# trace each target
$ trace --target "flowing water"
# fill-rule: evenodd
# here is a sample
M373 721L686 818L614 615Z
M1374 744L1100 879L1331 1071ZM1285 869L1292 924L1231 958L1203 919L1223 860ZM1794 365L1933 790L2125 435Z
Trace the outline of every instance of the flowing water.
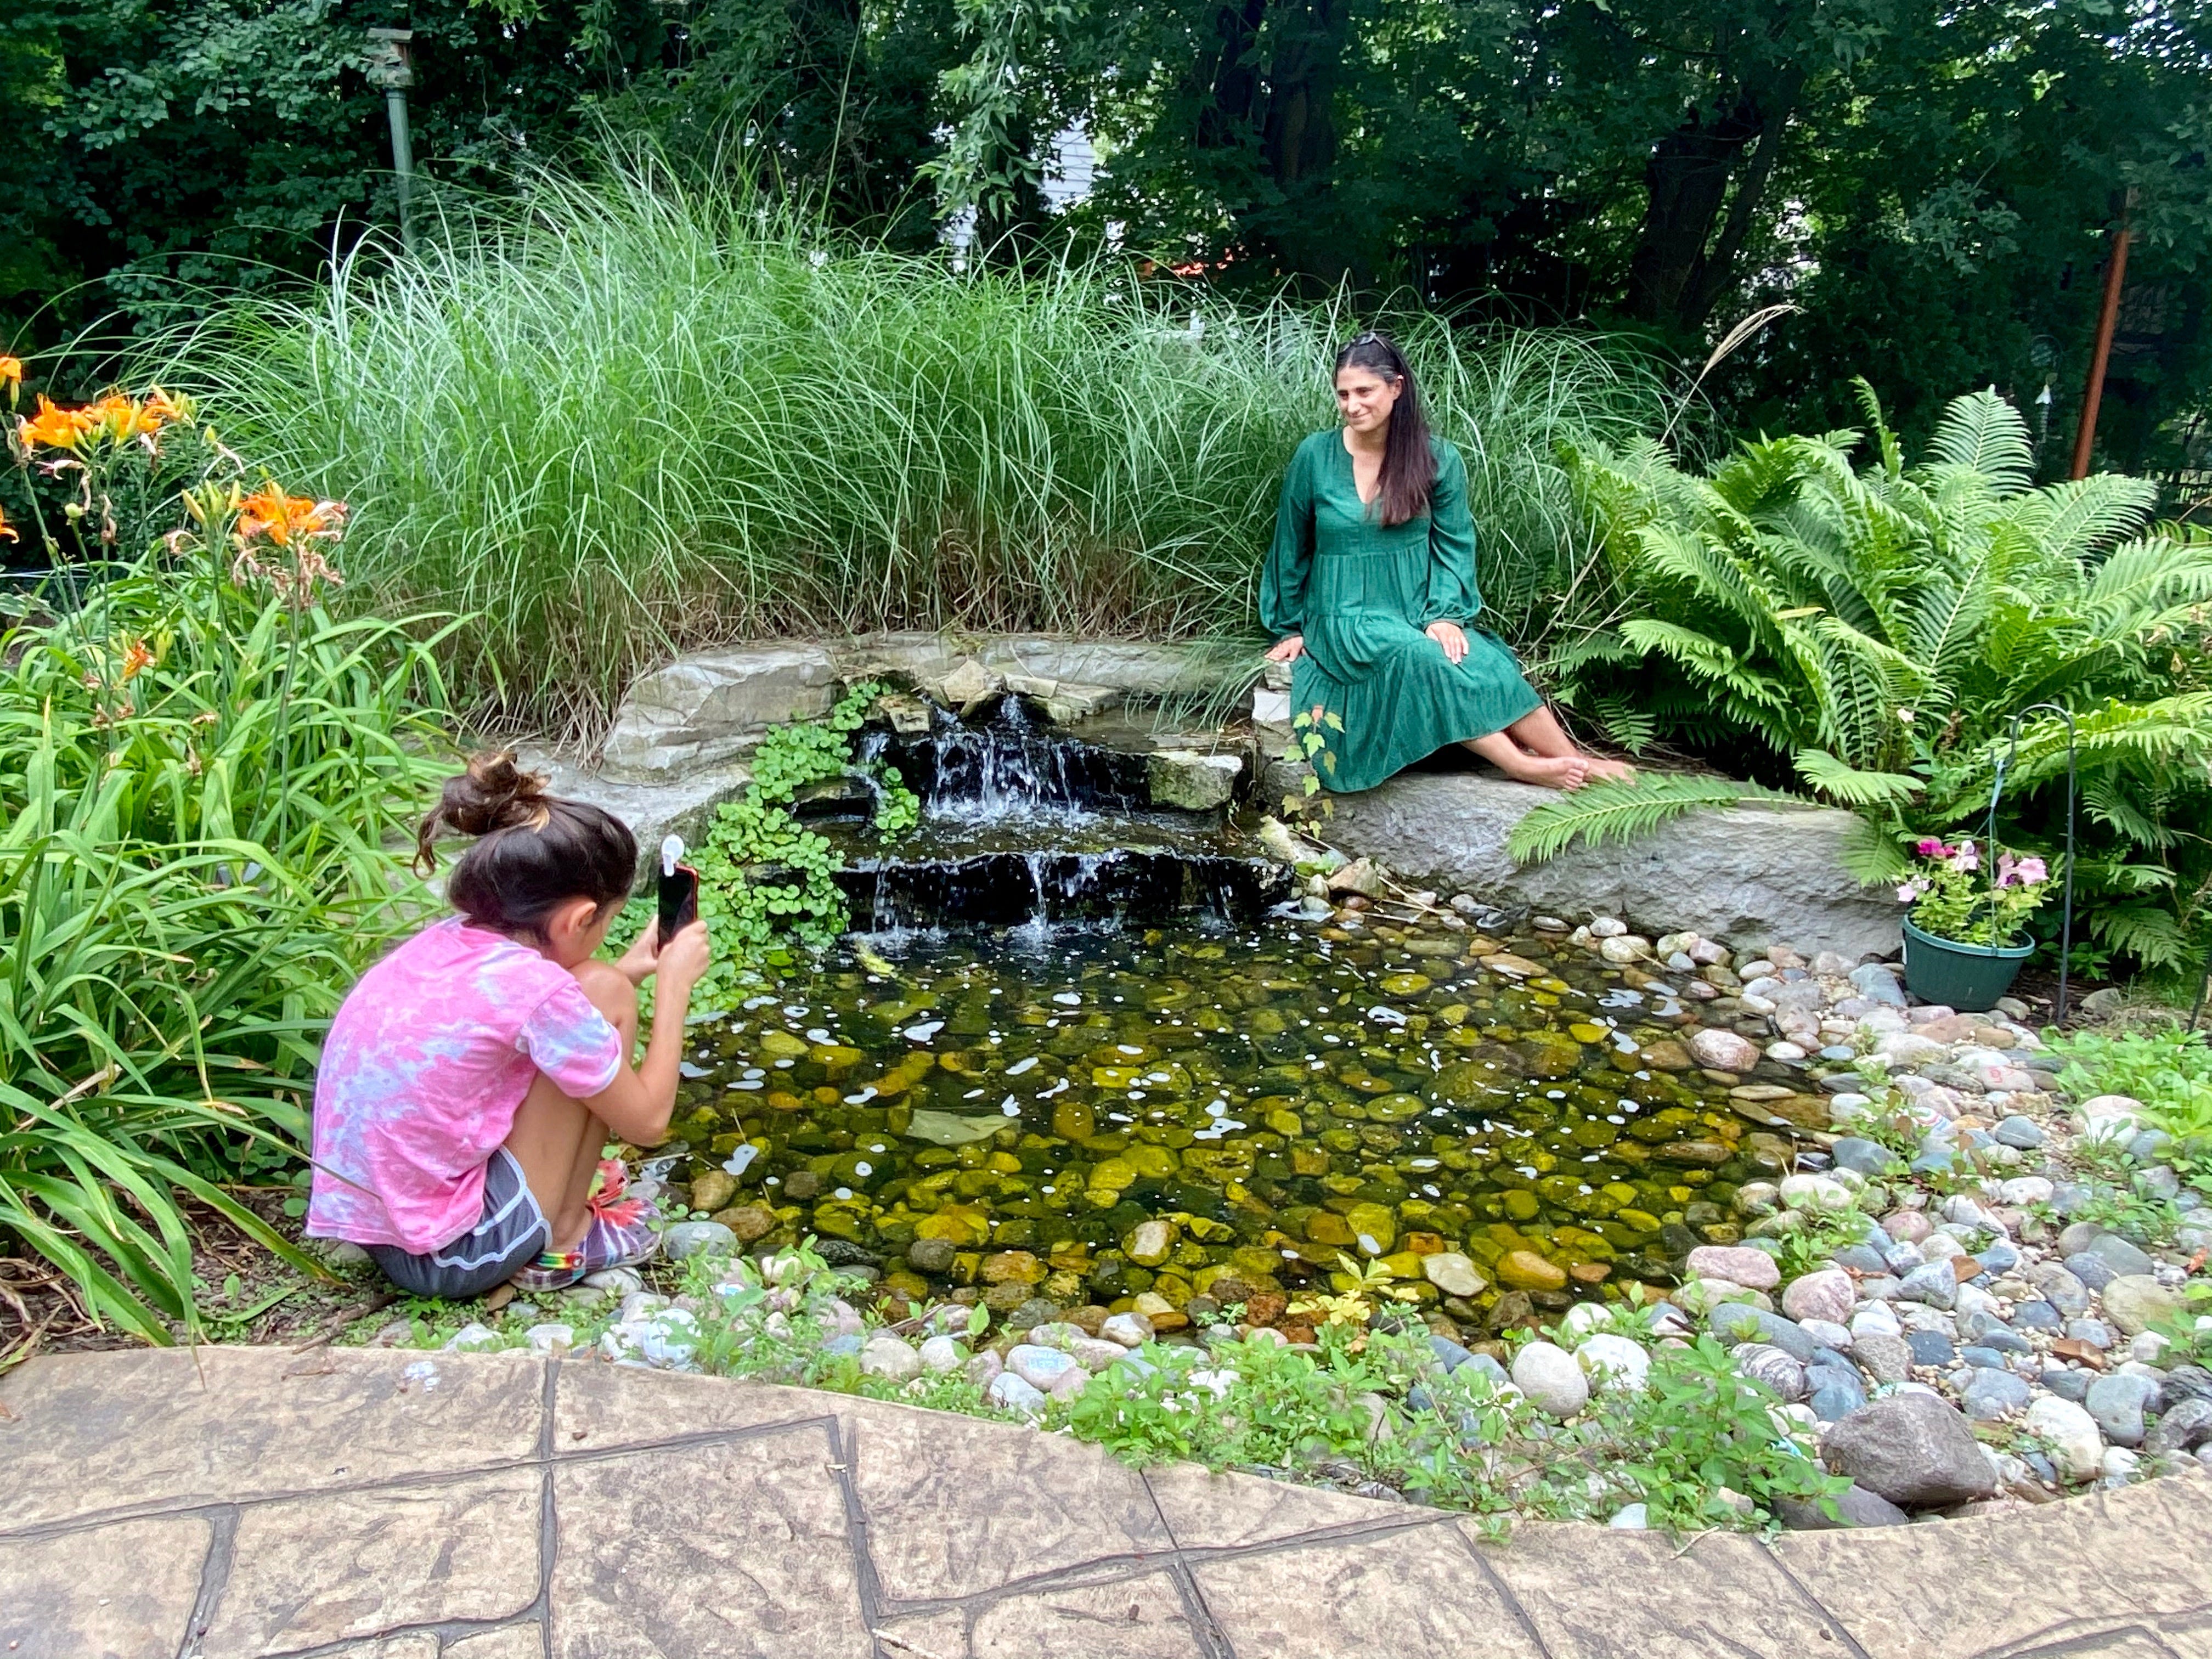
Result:
M1449 912L1394 923L1380 908L1317 923L1267 913L1258 881L1210 890L1193 866L1249 862L1223 826L1148 821L1068 785L1085 757L1037 752L1016 757L1032 782L1007 790L1008 757L952 752L1000 793L994 811L968 813L972 791L922 792L932 810L920 836L878 860L920 872L874 914L901 925L857 933L817 968L697 1031L675 1129L690 1152L690 1197L757 1245L811 1234L908 1298L959 1292L1032 1316L1148 1294L1148 1310L1269 1297L1366 1261L1463 1328L1489 1329L1666 1270L1691 1243L1735 1237L1729 1203L1739 1184L1786 1167L1789 1143L1750 1124L1723 1085L1694 1069L1678 1037L1693 1017L1662 981L1615 968L1550 934L1483 935ZM1476 1276L1431 1274L1421 1264L1432 1255L1465 1255ZM1151 882L1115 879L1121 866L1152 871Z

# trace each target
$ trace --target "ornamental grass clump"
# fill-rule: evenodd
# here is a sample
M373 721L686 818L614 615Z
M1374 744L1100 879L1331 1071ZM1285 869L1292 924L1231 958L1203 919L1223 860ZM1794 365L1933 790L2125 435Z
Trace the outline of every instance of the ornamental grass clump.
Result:
M1911 905L1913 924L1935 937L1966 944L2003 947L2015 943L2028 917L2042 904L2049 891L2048 871L2044 859L1999 852L1995 870L1984 878L1980 849L1972 838L1951 846L1935 837L1923 837L1916 843L1917 862L1911 874L1895 889L1899 901Z
M1111 258L960 271L947 254L904 255L848 240L739 183L692 190L636 161L617 161L597 184L546 176L519 201L459 212L416 259L372 250L340 259L324 295L299 304L259 296L158 356L284 474L352 504L347 605L391 614L425 606L471 617L445 650L459 691L483 714L592 736L635 674L683 648L736 637L941 626L1196 637L1251 634L1254 585L1285 462L1300 437L1334 421L1326 363L1352 321L1336 309L1235 305ZM1440 431L1466 452L1491 624L1521 645L1549 635L1594 548L1556 446L1622 441L1660 416L1656 381L1623 356L1562 331L1479 335L1424 316L1401 325Z
M283 1179L304 1140L318 1038L343 993L422 896L391 852L441 769L434 621L338 620L325 608L342 510L249 477L184 398L114 394L77 410L42 403L9 434L36 517L18 533L39 536L80 601L20 622L0 642L0 1254L27 1252L87 1316L158 1342L198 1328L188 1203L204 1206L300 1266L307 1264L231 1187Z

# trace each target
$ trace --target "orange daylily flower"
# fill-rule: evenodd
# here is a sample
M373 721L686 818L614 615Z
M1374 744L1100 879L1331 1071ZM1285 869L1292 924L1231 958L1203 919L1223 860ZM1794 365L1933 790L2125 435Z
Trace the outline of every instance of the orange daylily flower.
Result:
M126 684L140 672L155 663L156 656L143 640L133 639L127 645L121 667L120 680Z
M18 437L26 448L41 447L73 451L87 434L99 424L99 419L85 410L65 410L53 404L48 397L41 392L34 416L18 420Z
M241 501L237 532L242 543L264 534L277 546L289 548L296 537L303 542L313 537L335 537L343 527L347 509L342 502L285 495L272 481Z
M182 412L167 393L156 387L142 404L118 392L111 392L82 412L113 441L121 444L138 436L156 434L163 425L179 417Z
M20 537L15 528L8 522L4 511L0 511L0 536L12 542L20 542Z
M11 399L21 386L23 373L23 367L21 360L12 356L0 355L0 380L8 383Z

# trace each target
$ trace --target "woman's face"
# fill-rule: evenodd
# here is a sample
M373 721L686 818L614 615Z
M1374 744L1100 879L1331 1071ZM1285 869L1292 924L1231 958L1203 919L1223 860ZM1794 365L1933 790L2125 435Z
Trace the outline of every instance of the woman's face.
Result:
M1385 377L1376 369L1348 365L1335 374L1335 390L1341 416L1346 428L1363 435L1380 434L1385 429L1402 383Z

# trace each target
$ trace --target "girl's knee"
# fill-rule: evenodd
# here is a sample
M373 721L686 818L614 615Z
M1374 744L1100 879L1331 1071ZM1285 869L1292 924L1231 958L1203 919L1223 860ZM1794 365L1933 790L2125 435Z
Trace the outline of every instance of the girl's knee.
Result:
M633 1033L638 1022L637 989L627 976L611 963L595 958L579 964L570 970L588 999L618 1030Z

